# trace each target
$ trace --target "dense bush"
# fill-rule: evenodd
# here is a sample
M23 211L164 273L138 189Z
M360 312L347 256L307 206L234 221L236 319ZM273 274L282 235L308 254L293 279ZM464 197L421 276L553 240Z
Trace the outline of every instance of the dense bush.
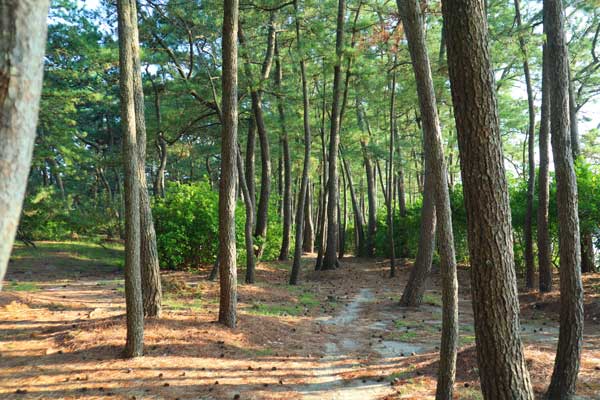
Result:
M153 204L153 214L157 238L158 251L162 268L174 269L194 267L213 263L216 257L218 248L218 193L206 182L200 182L191 184L172 183L168 185L165 198L155 200ZM268 235L262 260L274 260L279 254L282 233L281 222L277 214L277 208L274 202L269 211ZM244 237L245 209L240 201L236 210L236 235L238 262L243 263L245 258Z
M111 236L118 236L120 229L117 213L110 205L102 204L90 200L83 202L80 198L69 196L63 199L53 187L41 187L34 193L30 193L25 199L19 227L19 234L31 240L58 240L71 239L78 236L97 236L102 235Z

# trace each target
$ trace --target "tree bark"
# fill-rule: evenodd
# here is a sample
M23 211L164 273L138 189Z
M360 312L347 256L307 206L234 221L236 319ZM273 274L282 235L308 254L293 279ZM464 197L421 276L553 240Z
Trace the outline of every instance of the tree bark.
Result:
M304 213L305 219L304 218L303 239L303 251L307 253L314 253L314 244L315 240L314 231L314 227L312 210L313 210L312 204L313 200L313 189L309 179L308 182L306 197L304 204L305 209ZM298 206L302 205L299 201Z
M522 21L519 0L514 0L515 13L515 17L518 30L518 38L520 50L522 54L522 63L525 79L528 104L528 108L529 122L527 134L528 138L528 170L526 210L524 225L524 235L525 247L524 251L526 271L526 288L533 288L535 279L535 268L533 246L533 209L535 185L535 104L527 52L522 30Z
M237 158L237 168L239 180L239 185L242 191L242 194L245 205L245 239L246 261L246 268L245 283L250 284L255 283L255 266L253 233L254 221L254 207L253 200L247 185L247 180L245 176L243 160L238 145Z
M344 37L344 28L346 4L345 0L338 0L337 28L336 29L336 61L334 67L333 98L332 103L330 137L329 148L328 171L328 184L327 224L328 226L326 248L322 266L323 270L333 269L337 267L338 221L337 207L338 205L338 155L339 139L340 107L341 86L342 74L341 68L343 55Z
M394 141L396 133L395 104L396 80L396 70L392 74L392 78L390 88L391 93L390 98L390 118L389 125L390 127L389 142L387 181L387 191L388 195L386 197L387 219L390 250L390 276L395 277L395 246L394 231L393 208L393 204L394 198L393 194L394 158ZM396 58L394 58L394 65L396 61Z
M131 1L132 50L133 66L133 83L135 110L138 160L138 167L137 172L139 176L140 192L140 230L141 234L140 255L143 302L144 315L148 317L160 317L162 308L162 292L156 236L152 215L145 171L146 151L146 132L144 108L144 95L142 81L138 28L137 23L137 10L136 1Z
M306 206L310 212L310 203L308 174L310 169L311 133L310 128L310 109L308 87L304 57L301 53L300 65L303 101L303 119L304 141L304 154L302 176L296 211L296 221L294 257L290 279L290 284L294 285L298 283L301 265L303 229L304 211ZM300 32L300 26L298 5L298 1L294 0L295 22L297 47L299 52L303 51ZM307 218L310 225L310 215L307 211Z
M248 134L246 147L245 162L245 170L246 182L253 205L256 204L255 175L255 158L256 136L256 123L252 114L249 119Z
M572 133L569 115L569 75L568 50L565 34L565 16L561 0L544 0L544 24L547 32L548 70L550 86L551 142L556 175L560 265L560 324L559 339L553 374L547 395L551 399L570 399L574 395L577 376L579 371L582 343L583 321L583 290L581 278L581 264L577 188L572 149Z
M222 40L223 65L222 80L222 122L221 159L221 175L219 189L219 257L220 287L219 322L231 328L236 328L237 286L236 253L235 216L236 201L235 194L236 179L237 137L238 112L237 105L238 100L237 91L237 43L239 4L239 0L224 0L224 10Z
M141 276L140 182L139 167L139 154L137 138L134 75L134 60L133 56L135 32L132 25L134 8L131 0L118 0L119 51L120 71L121 115L123 136L123 159L125 175L125 286L127 329L127 339L124 354L127 357L143 356L144 322L144 315Z
M277 40L275 46L275 55L276 69L275 78L276 88L278 92L277 107L281 128L281 139L283 151L283 168L284 172L283 183L283 223L282 242L279 256L279 260L283 261L288 259L289 255L290 239L292 220L292 200L291 163L289 144L283 100L282 85L283 76Z
M39 101L42 88L43 62L47 30L46 20L48 13L48 0L1 0L0 5L0 226L0 291L7 267L20 217L30 168L38 118Z
M425 154L425 160L432 183L435 201L435 212L437 219L437 241L441 261L443 310L442 325L442 335L440 349L440 360L436 393L436 400L451 400L453 396L453 388L455 380L458 337L458 286L449 191L447 179L447 170L443 150L443 142L437 108L435 91L425 39L423 18L418 0L398 0L398 6L408 43L416 82L423 127L423 138Z
M483 0L447 0L442 3L449 72L460 155L463 188L467 217L467 228L471 267L472 302L474 314L478 363L482 392L485 399L502 400L534 400L533 391L523 352L523 347L520 336L519 307L514 260L510 208L507 183L505 174L494 81L488 45L488 30L485 7Z
M358 257L362 257L365 255L365 251L366 245L365 246L364 223L363 216L360 207L355 190L349 165L345 157L341 154L343 164L346 174L348 185L349 185L351 201L353 209L355 220L355 229L357 236L356 251Z
M549 152L550 110L550 102L548 66L548 50L545 44L543 50L541 115L540 119L539 138L539 149L540 157L539 166L538 189L537 239L538 255L539 279L539 288L540 292L550 292L552 288L551 242L549 228Z
M367 228L367 234L365 248L365 255L372 258L375 254L375 239L377 226L376 215L376 183L375 176L376 172L372 163L371 156L368 151L366 141L362 138L360 142L363 155L363 160L365 168L367 184L368 219ZM356 101L357 119L362 132L364 133L366 129L363 111L357 97Z

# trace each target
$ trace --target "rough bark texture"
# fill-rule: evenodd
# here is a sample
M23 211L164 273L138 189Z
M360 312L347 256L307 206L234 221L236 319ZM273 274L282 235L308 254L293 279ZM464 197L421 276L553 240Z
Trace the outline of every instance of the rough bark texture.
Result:
M290 284L294 285L298 283L300 273L302 250L303 228L303 224L305 204L310 208L309 184L308 177L310 166L311 137L310 124L310 116L309 112L310 108L307 78L304 58L302 57L300 61L300 67L302 84L303 104L304 153L302 176L296 211L296 220L295 243L294 257L290 279ZM300 24L298 12L298 1L294 0L296 38L298 50L302 50L300 31Z
M583 324L583 293L580 264L581 260L577 192L577 185L571 145L571 131L569 115L569 76L568 53L565 35L565 17L561 0L544 0L544 22L547 34L548 68L550 87L551 140L557 185L557 203L559 235L560 271L560 295L561 293L559 339L554 368L548 392L548 399L570 399L574 395L576 382L580 364Z
M125 178L125 286L127 329L127 339L124 353L125 357L135 357L143 355L144 318L141 278L141 265L140 194L139 157L137 138L134 80L133 42L135 33L132 26L134 7L131 0L118 0L120 83L122 132L123 140L123 158Z
M223 59L222 88L222 129L221 152L221 176L219 188L219 264L220 286L219 322L231 328L235 328L236 324L237 289L236 254L235 216L236 200L235 194L236 182L237 134L238 115L237 102L237 41L239 4L238 0L224 0L224 9L222 49Z
M518 37L519 45L523 60L522 64L525 79L528 104L528 110L529 122L527 134L528 136L528 171L526 209L524 225L524 236L525 246L524 253L526 272L526 288L534 288L535 270L533 246L533 208L535 184L535 138L534 134L535 130L535 105L526 45L523 32L519 32ZM514 0L515 12L515 18L518 30L522 31L522 21L520 9L520 0Z
M460 155L462 180L467 216L468 237L471 265L471 282L479 372L483 397L490 400L530 400L534 398L520 335L519 307L514 260L508 191L503 161L502 145L488 41L488 29L484 2L480 0L446 0L442 4L447 47L448 64Z
M283 209L283 223L282 242L279 257L279 261L287 260L289 256L290 239L292 220L292 202L291 161L288 136L286 123L282 89L282 84L283 76L278 46L276 42L275 51L276 70L275 77L276 87L279 93L277 101L277 107L281 129L281 140L283 151L283 201L282 205Z
M394 178L394 142L396 134L395 103L396 81L396 74L395 70L392 74L392 78L390 88L391 92L390 99L390 115L389 128L390 126L389 142L387 180L387 191L386 202L387 214L388 236L390 251L390 276L395 277L395 251L394 228L393 210L394 192ZM394 63L396 62L396 58L394 58Z
M539 134L539 158L538 195L537 234L538 259L539 277L539 288L540 292L548 292L552 290L552 274L551 251L551 243L549 229L549 151L550 111L550 101L548 73L548 53L547 48L544 44L543 55L542 88L541 111Z
M338 201L338 158L339 136L340 112L340 104L342 72L341 69L343 53L344 39L344 28L346 4L344 0L338 0L338 9L336 35L336 62L334 68L333 97L332 103L330 135L328 167L328 175L327 230L326 248L321 269L327 270L336 268L337 264L338 226L338 215L337 211Z
M442 323L442 335L440 349L440 360L436 393L436 400L451 400L453 396L453 387L455 379L458 336L458 287L449 191L441 131L438 114L434 87L425 39L423 19L420 6L417 0L398 0L398 6L407 39L417 86L417 91L422 120L425 157L433 187L435 200L435 213L437 217L437 241L441 261L443 312Z
M40 95L42 87L43 59L46 42L48 0L1 0L0 5L0 290L7 267L21 213L31 161L38 117Z
M132 41L133 75L133 82L135 109L138 158L138 171L140 190L140 257L143 301L144 315L148 317L160 317L162 306L162 292L156 236L152 215L145 171L146 153L146 132L144 108L144 95L142 81L139 42L139 36L137 24L137 10L136 1L131 1L131 25L133 34Z

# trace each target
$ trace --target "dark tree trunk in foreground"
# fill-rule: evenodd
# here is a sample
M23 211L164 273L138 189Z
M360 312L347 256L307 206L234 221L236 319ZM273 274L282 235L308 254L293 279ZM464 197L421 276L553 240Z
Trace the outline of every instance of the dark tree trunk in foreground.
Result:
M303 102L303 118L304 140L304 154L302 175L296 211L296 221L294 257L290 279L290 284L294 285L298 283L301 265L303 230L303 224L305 208L305 204L310 208L309 184L308 177L310 166L311 137L310 124L310 111L308 87L304 57L301 54L300 66L302 86ZM300 26L298 4L298 0L294 1L296 36L298 50L302 51L302 45L300 33Z
M0 289L6 271L20 216L30 167L38 117L40 95L42 87L43 59L46 42L48 0L0 0L0 122L0 180Z
M548 68L550 87L551 142L556 175L560 265L560 326L559 339L553 374L547 395L549 399L570 399L574 395L576 382L580 364L583 324L583 293L580 264L581 260L577 192L577 185L571 143L571 131L569 115L569 77L568 50L565 35L565 16L561 0L544 0L544 22L547 34Z
M453 396L453 387L455 379L458 336L458 286L449 191L447 179L447 171L443 151L443 142L438 114L434 87L425 39L423 20L420 5L417 0L398 0L398 5L408 43L416 81L423 128L423 138L426 162L429 168L429 175L432 182L436 206L438 246L441 262L443 310L440 358L436 396L436 400L451 400Z
M534 398L530 379L525 360L520 334L519 307L514 260L510 208L507 183L505 174L494 81L488 45L488 29L484 2L480 0L447 0L442 3L448 63L460 155L462 177L466 211L471 268L472 301L474 316L479 372L483 397L488 400L530 400Z
M547 46L544 45L543 52L541 113L539 133L539 153L538 202L537 227L538 264L539 268L539 288L540 292L550 292L552 289L551 243L549 229L549 144L550 118L550 96L549 89L550 83L548 79L548 53Z
M338 201L338 159L340 112L340 100L342 89L342 73L341 69L343 53L344 39L344 26L346 5L345 0L338 0L338 7L336 37L336 62L334 68L333 97L332 105L329 149L328 170L327 234L326 247L321 269L326 270L336 268L338 263L337 258L338 232L338 215L337 211Z
M236 201L235 192L236 182L237 134L238 114L237 103L238 99L237 92L237 41L239 4L238 0L224 0L224 10L222 47L223 61L222 84L222 122L221 155L221 175L219 189L219 263L220 287L219 322L231 328L236 328L237 284L236 255L235 215Z
M140 186L140 250L140 257L143 301L144 315L148 317L160 317L162 306L162 290L155 230L152 215L145 171L146 151L146 131L144 109L144 95L142 81L138 31L137 24L137 10L136 1L131 1L131 25L133 34L132 41L133 73L133 83L135 108L138 160L138 171Z
M278 91L277 108L282 131L281 138L283 153L283 168L284 172L283 185L283 223L282 242L279 257L279 261L287 260L289 256L290 238L292 219L292 200L291 163L289 143L285 115L282 88L282 83L283 77L280 56L278 46L276 41L275 50L276 69L275 76L276 87Z
M526 271L526 288L534 288L535 270L533 246L533 209L535 185L535 138L534 134L535 130L535 105L526 45L522 32L519 32L523 29L520 8L520 0L514 0L516 24L519 31L518 35L519 41L519 45L523 60L522 64L525 79L528 103L528 114L529 118L528 133L528 170L526 210L524 225L524 235L525 247L524 251Z
M134 77L134 61L132 52L134 48L134 32L132 24L134 7L131 0L118 0L120 78L121 112L123 143L123 159L125 174L125 284L127 327L127 340L124 355L129 358L143 355L144 318L141 278L141 265L140 194L139 153L137 140Z

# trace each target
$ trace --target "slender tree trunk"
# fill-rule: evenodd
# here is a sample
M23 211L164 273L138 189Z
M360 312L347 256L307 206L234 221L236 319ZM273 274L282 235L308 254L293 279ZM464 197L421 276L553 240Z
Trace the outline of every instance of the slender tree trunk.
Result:
M236 257L235 212L236 205L235 192L236 181L237 135L238 113L237 104L238 100L237 91L237 43L239 4L238 0L224 0L223 36L222 41L223 66L222 79L222 122L221 159L221 175L219 189L219 253L220 287L219 322L231 328L236 328L237 286Z
M270 18L267 36L267 48L262 66L259 87L251 89L251 99L252 109L257 128L261 152L261 187L259 199L257 207L257 214L255 228L255 236L260 239L260 244L256 253L258 259L261 257L266 241L268 222L268 211L271 188L271 180L272 170L269 138L264 119L262 104L262 83L266 81L269 77L274 54L275 38L274 12L272 12ZM250 80L251 76L249 61L246 59L245 68L245 73ZM238 34L240 40L240 44L245 45L245 40L244 35L240 27Z
M550 101L548 67L548 53L547 46L544 45L543 52L541 113L539 133L539 147L540 159L538 183L539 192L538 197L537 232L538 261L539 269L539 288L540 292L548 292L552 290L552 274L551 251L551 243L549 229L549 151L550 109Z
M565 16L561 0L544 0L544 24L547 32L548 70L550 86L551 124L551 141L556 175L560 265L560 292L561 296L559 340L553 373L547 395L549 399L570 399L574 395L577 376L579 371L582 343L583 321L583 290L581 278L581 264L577 189L577 185L571 144L572 134L569 116L569 77L568 50L565 35Z
M42 87L43 59L46 43L48 0L1 0L0 5L0 122L0 180L0 291L9 260L22 208L30 168L38 118L39 102Z
M291 163L289 144L283 100L282 83L283 77L281 63L278 46L276 40L275 51L276 72L275 75L276 89L278 90L277 107L282 133L281 139L283 151L283 168L284 172L283 193L283 224L282 243L279 256L279 260L287 260L289 256L290 239L292 220L292 200Z
M579 134L577 112L577 107L574 86L573 82L571 78L571 72L569 67L568 76L569 82L568 86L569 104L570 128L570 135L573 158L576 159L579 157L580 153Z
M125 286L127 326L127 339L124 353L125 357L135 357L143 355L144 325L144 315L141 276L140 182L139 167L139 154L137 138L134 78L134 60L133 56L135 32L132 25L134 18L134 7L131 0L118 0L118 7L120 78L121 108L121 115L123 134L123 158L125 173Z
M386 197L387 219L390 250L390 276L395 277L395 241L394 237L393 202L393 187L394 165L394 141L396 133L395 104L396 80L396 71L392 72L392 77L390 89L391 93L390 99L390 125L389 148L389 157L387 175L387 190L388 194ZM394 57L394 65L396 61Z
M346 178L340 163L339 168L342 170L341 179L342 180L341 185L338 185L338 198L340 201L337 206L337 211L339 218L338 229L339 227L338 238L338 258L339 260L343 259L345 255L346 235L347 209L346 182Z
M247 180L245 176L243 160L238 145L237 158L237 168L239 181L239 185L241 188L246 210L245 215L245 239L246 261L246 271L245 282L252 285L255 281L255 269L254 246L253 240L254 210L253 200L247 185Z
M362 257L365 255L365 246L364 223L363 217L354 187L351 173L350 168L346 159L342 155L342 159L343 165L345 170L350 191L351 201L355 218L355 229L357 236L357 241L356 246L357 256Z
M376 183L375 176L376 172L373 165L365 140L360 141L365 168L367 184L368 219L367 228L367 235L365 247L365 255L372 258L375 254L375 239L377 226L376 215ZM357 118L359 126L364 133L366 131L365 120L364 121L363 111L357 97L356 102Z
M246 182L253 205L256 204L255 174L255 158L256 136L256 124L253 116L251 115L249 119L248 134L246 147L245 162L245 170Z
M168 151L167 142L162 134L159 134L158 139L158 146L160 162L156 177L154 191L156 196L164 198L165 196L165 175L168 157Z
M449 72L460 154L463 187L467 216L467 228L471 265L471 282L479 372L483 397L490 400L530 400L534 398L520 335L519 308L510 219L510 209L493 76L488 45L488 29L484 2L480 0L447 0L442 3Z
M397 152L398 152L397 170L398 184L397 194L399 207L400 216L405 217L407 212L406 201L404 178L404 170L402 166L402 159L400 149L400 145L398 144Z
M445 161L443 150L443 143L436 102L435 92L427 50L424 32L423 18L418 0L398 0L398 5L408 43L416 81L423 126L423 139L425 154L425 162L429 169L428 173L432 183L435 200L435 213L438 221L437 226L438 246L441 262L443 307L442 332L436 400L451 400L453 396L453 388L455 380L458 337L458 287L450 202Z
M328 167L328 188L329 194L327 208L327 241L325 255L323 261L322 269L326 270L336 268L338 264L337 257L338 227L338 217L337 213L338 197L338 154L339 140L340 106L341 87L342 73L341 68L343 55L344 37L344 26L346 6L345 0L338 0L338 9L336 35L336 60L334 68L333 96L331 116L331 122Z
M528 113L529 117L528 134L528 170L527 193L527 199L524 229L525 248L526 280L526 288L533 288L535 279L535 268L533 246L533 209L535 185L535 138L534 134L535 130L535 105L527 52L522 30L522 23L519 0L514 0L515 14L517 26L519 30L518 36L519 40L519 45L523 60L523 70L525 79L528 103Z
M307 223L306 229L312 230L312 225L310 213L310 203L309 182L308 178L310 167L311 136L310 125L310 109L308 87L306 73L305 60L303 54L301 54L300 65L303 101L303 119L304 141L304 152L302 176L298 199L298 204L296 210L296 221L294 257L290 279L290 284L295 286L298 282L300 273L302 250L303 224L305 207L307 210ZM300 32L300 25L298 5L298 0L294 0L296 39L298 51L302 52L302 44Z
M303 243L303 251L307 253L314 253L314 241L315 243L313 217L312 212L313 190L309 179L307 189L306 198L304 204L305 209L304 214L305 214L304 225L303 232L304 230ZM298 201L298 206L302 205ZM295 220L299 223L299 221Z
M162 291L156 237L152 215L145 171L146 151L146 131L144 109L144 96L142 82L139 42L139 37L137 25L137 9L136 2L132 0L131 5L132 49L133 67L133 84L136 122L135 123L137 138L138 166L137 172L139 176L140 192L140 232L141 236L140 253L142 287L144 315L148 317L160 317L162 306Z

